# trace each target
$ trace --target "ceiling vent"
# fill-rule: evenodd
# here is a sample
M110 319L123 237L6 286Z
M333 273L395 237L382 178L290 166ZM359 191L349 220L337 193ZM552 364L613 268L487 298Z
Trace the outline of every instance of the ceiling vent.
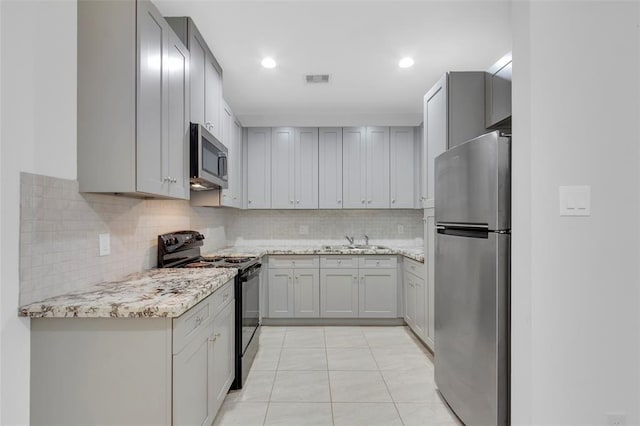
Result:
M318 74L314 75L306 75L306 82L309 83L328 83L329 81L329 75L327 74Z

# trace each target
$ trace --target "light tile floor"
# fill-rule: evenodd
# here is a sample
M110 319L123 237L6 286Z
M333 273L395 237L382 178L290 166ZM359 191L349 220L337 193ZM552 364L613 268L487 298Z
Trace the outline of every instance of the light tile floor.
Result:
M213 425L218 426L308 425L363 426L390 426L394 425L417 426L443 425L456 426L461 424L438 396L433 376L433 365L431 356L406 327L333 327L262 327L259 352L243 389L229 393Z

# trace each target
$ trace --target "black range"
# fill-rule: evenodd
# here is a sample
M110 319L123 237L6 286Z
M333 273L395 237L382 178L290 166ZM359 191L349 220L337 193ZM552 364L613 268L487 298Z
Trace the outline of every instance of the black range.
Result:
M238 268L238 274L235 279L235 379L231 389L238 389L242 388L258 350L260 327L259 307L260 303L260 287L259 278L261 265L257 257L218 256L208 257L201 256L200 248L203 244L204 235L196 231L178 231L158 236L158 268Z

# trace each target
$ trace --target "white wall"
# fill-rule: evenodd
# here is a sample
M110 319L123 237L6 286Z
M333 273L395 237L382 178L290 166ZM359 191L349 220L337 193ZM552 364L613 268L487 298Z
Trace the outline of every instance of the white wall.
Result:
M0 423L4 425L29 424L29 321L17 317L19 285L18 252L20 210L19 205L20 171L72 179L76 179L76 1L21 1L3 0L0 4L1 11L0 36L2 59L1 67L2 117L0 162L2 213L0 227L1 242L0 273L0 325L1 329L0 366L1 383L0 394Z
M640 425L640 168L639 117L640 81L639 2L528 2L514 1L513 50L514 57L513 88L514 105L513 152L514 174L512 320L512 403L514 424L553 425L606 424L605 412L626 412L628 425ZM590 217L559 217L558 185L584 185L592 187L592 213Z

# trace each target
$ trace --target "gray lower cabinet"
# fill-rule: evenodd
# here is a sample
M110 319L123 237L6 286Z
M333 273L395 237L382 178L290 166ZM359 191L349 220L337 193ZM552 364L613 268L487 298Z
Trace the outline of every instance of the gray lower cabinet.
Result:
M269 266L268 279L268 318L397 318L398 314L397 256L370 255L366 256L330 255L317 256L311 255L297 256L270 256L268 262Z
M319 283L319 271L316 266L315 268L281 268L270 268L268 282L269 312L269 317L274 318L310 318L319 317L320 312L319 296L320 298Z
M31 375L38 378L31 387L30 404L30 423L34 425L62 424L67 425L105 424L130 425L210 425L231 385L234 374L234 316L233 279L178 318L41 318L31 320Z
M404 259L403 271L404 309L404 317L407 324L414 332L429 348L434 349L435 322L435 308L434 304L435 298L434 284L435 238L436 229L435 225L434 208L424 210L424 242L425 262L421 263L408 259Z
M426 317L425 280L405 270L404 280L405 298L405 320L417 335L424 339L426 330Z
M101 192L189 199L188 157L190 92L189 85L189 52L164 18L149 0L108 2L104 1L80 0L78 4L78 177L80 192ZM118 37L105 37L104 34L118 34Z
M361 269L321 269L321 316L331 318L397 318L397 268L378 268L374 267Z
M341 269L325 268L320 270L320 316L327 318L357 318L359 314L358 285L359 280L358 269L350 268Z
M387 269L368 268L359 270L359 317L374 318L393 318L397 317L397 273L396 269Z

